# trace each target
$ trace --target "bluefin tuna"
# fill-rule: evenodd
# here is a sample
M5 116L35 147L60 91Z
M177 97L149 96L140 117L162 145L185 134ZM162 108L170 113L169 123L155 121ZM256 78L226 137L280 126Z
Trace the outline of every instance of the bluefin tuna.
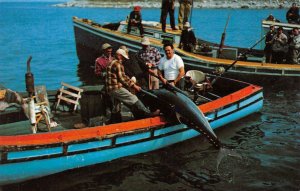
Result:
M189 97L183 93L178 91L172 91L164 89L161 89L157 90L153 90L152 93L157 96L157 98L162 102L160 103L165 103L173 106L169 108L175 111L177 115L178 115L182 118L181 122L193 128L197 131L205 135L208 139L215 147L220 148L221 144L218 138L212 129L208 121L201 110L198 107ZM164 107L163 106L165 104L159 104L160 106L158 107ZM165 108L161 108L163 112Z

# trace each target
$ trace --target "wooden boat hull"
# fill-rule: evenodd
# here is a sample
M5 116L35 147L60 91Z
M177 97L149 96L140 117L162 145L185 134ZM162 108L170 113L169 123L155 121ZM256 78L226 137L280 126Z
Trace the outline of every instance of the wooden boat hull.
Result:
M126 45L132 51L138 51L141 47L140 42L141 38L138 36L138 32L133 32L129 35L125 33L126 29L126 25L121 25L118 31L100 27L100 25L89 20L74 18L73 19L77 54L80 62L92 66L95 60L101 53L101 44L106 43L110 43L115 49L122 45ZM246 79L250 82L259 78L269 78L278 79L282 77L295 78L299 81L300 77L300 65L284 64L276 64L257 62L239 61L225 74L228 76L240 79ZM208 73L214 71L217 66L222 66L227 67L232 64L234 60L230 59L222 59L205 56L184 51L178 48L175 48L176 53L182 57L185 63L186 70L197 69ZM152 45L157 48L163 55L164 53L162 46L162 39L167 38L172 39L175 43L175 47L177 47L180 38L178 32L173 32L169 29L169 33L162 33L159 27L145 27L145 35L150 37Z
M199 136L199 133L192 128L180 123L176 124L167 122L163 117L154 117L145 119L95 127L43 133L26 135L6 136L0 136L0 185L16 183L68 170L105 162L124 157L155 150ZM211 127L215 129L237 120L260 110L263 105L263 93L261 87L229 79L224 79L224 82L221 80L217 82L229 87L234 88L233 92L213 101L198 106L209 120ZM230 87L231 81L235 85Z

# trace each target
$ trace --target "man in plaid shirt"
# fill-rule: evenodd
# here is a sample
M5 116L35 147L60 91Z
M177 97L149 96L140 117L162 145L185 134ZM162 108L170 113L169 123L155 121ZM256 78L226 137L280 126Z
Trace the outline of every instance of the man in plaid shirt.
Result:
M138 53L139 57L145 61L148 68L152 70L151 73L157 75L157 67L160 61L161 55L159 51L155 47L151 47L150 44L151 44L149 38L145 37L143 37L141 41L142 47L142 48ZM149 89L159 89L159 80L153 76L149 76L149 82L148 80L149 85Z
M121 115L121 102L122 102L131 109L132 112L136 119L145 117L149 117L159 115L160 111L158 110L152 113L150 111L137 97L137 96L132 93L127 89L132 88L138 92L141 90L141 87L135 84L124 72L124 67L122 63L124 59L128 59L128 55L126 53L124 49L118 49L116 53L116 57L107 67L106 72L107 70L106 81L106 88L108 95L110 95L112 99L113 105L112 113L111 118L111 122L122 122Z

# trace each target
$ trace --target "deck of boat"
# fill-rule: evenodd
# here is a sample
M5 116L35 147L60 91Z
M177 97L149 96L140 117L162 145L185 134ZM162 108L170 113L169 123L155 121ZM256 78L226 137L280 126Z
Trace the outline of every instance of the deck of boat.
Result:
M103 100L99 100L97 96L101 94L101 89L104 87L94 86L89 86L85 87L81 87L85 90L85 97L81 98L86 100L86 102L81 102L82 106L78 110L74 112L69 112L67 108L62 108L65 106L61 106L57 111L53 110L52 109L53 119L59 126L51 128L51 132L64 131L72 129L76 129L74 125L77 124L81 124L85 120L82 118L87 118L88 120L85 125L89 127L99 126L108 124L108 120L110 117L110 112L106 110ZM250 84L234 80L227 78L221 78L214 84L214 88L210 91L206 91L205 95L200 95L197 99L195 103L198 105L202 105L211 101L216 100L233 93L250 85ZM29 120L25 118L25 119L11 123L4 123L0 124L0 135L4 136L7 135L23 135L32 133L30 124ZM129 121L134 119L133 115L128 108L124 105L122 105L122 121ZM50 106L54 105L55 100L54 96L56 91L49 91L48 96L50 102ZM49 132L44 123L40 123L38 127L38 133L42 133ZM194 97L193 92L185 92L193 101ZM100 113L93 113L95 109L99 109L97 108L102 107ZM88 104L87 108L84 108L84 104ZM17 112L21 113L20 108Z

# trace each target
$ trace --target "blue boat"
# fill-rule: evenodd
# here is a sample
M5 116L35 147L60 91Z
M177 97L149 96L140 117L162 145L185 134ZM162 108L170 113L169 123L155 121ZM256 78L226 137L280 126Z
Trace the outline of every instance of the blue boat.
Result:
M44 132L32 133L29 121L21 121L3 124L0 125L0 185L12 184L53 174L69 170L106 162L124 157L152 151L173 145L202 135L191 126L177 122L171 121L163 115L151 118L136 120L132 118L124 112L124 117L129 117L129 119L123 122L114 124L98 124L79 129L74 129L74 123L78 122L82 117L82 112L69 114L54 113L56 119L61 123L56 127ZM208 120L211 127L215 129L240 119L258 111L263 107L263 88L258 86L232 79L220 77L209 91L203 92L199 96L195 101Z

